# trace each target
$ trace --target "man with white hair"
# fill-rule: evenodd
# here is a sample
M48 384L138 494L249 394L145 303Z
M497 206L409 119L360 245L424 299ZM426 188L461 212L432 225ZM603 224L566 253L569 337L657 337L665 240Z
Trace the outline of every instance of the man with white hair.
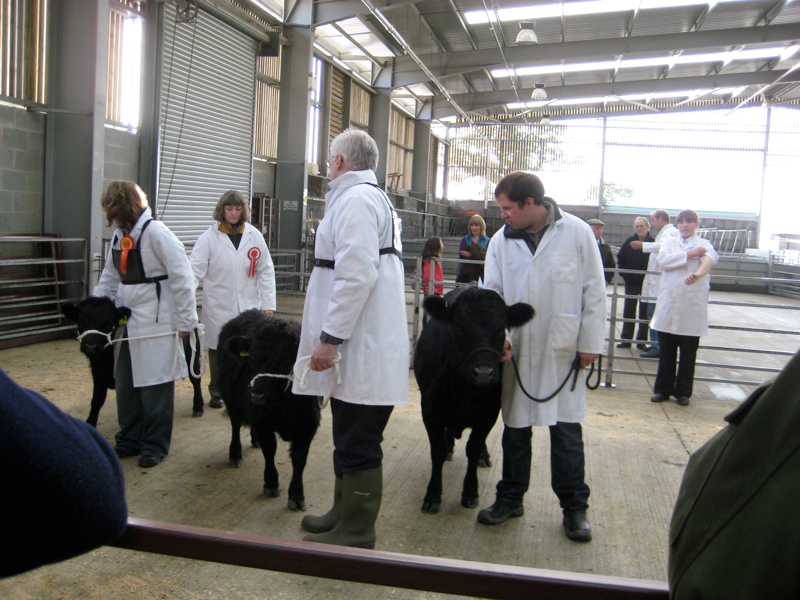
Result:
M663 243L671 237L681 237L677 228L670 223L669 213L665 210L659 209L651 213L651 231L656 232L655 242L632 241L630 247L634 250L640 250L650 254L647 271L661 271L661 267L658 261L658 253ZM653 300L647 300L647 318L652 319L655 311L659 285L660 275L649 273L645 275L641 293L643 297L651 297ZM649 331L651 347L639 356L646 358L660 358L660 348L658 342L658 333L651 327Z
M400 220L385 192L378 187L374 170L379 159L376 142L363 131L347 130L333 140L328 161L330 180L324 217L317 227L314 248L314 266L307 289L298 357L311 356L308 385L301 390L297 380L292 386L295 393L331 397L335 482L333 506L325 515L304 517L301 526L313 534L304 537L308 541L373 549L375 541L375 524L382 498L382 449L383 432L394 406L408 404L409 355ZM337 367L342 381L334 375ZM341 358L335 368L337 352Z

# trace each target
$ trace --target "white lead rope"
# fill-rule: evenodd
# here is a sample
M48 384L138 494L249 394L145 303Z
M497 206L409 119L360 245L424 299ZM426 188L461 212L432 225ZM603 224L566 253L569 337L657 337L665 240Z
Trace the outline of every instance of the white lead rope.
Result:
M308 375L311 368L310 363L311 356L304 356L297 360L290 374L276 374L264 373L258 374L250 381L251 388L256 380L262 377L281 378L289 380L286 387L287 390L293 379L298 379L299 389L301 392L306 390L308 386ZM321 409L327 406L336 386L341 384L340 368L339 364L341 360L341 353L337 352L333 358L333 368L334 370L328 395L325 396L319 404ZM299 379L295 376L299 365L304 362L307 362Z
M180 353L181 339L178 331L157 334L138 336L119 338L113 339L110 333L94 330L88 330L77 336L77 341L81 342L83 338L90 334L98 334L108 339L105 348L115 343L132 340L156 338L160 337L173 336L175 341L174 348L174 356L172 374L174 379L180 378L181 371L180 366ZM197 346L197 341L192 331L190 332L191 360L189 366L189 371L192 377L200 379L205 372L205 362L202 350L200 353L200 373L194 373L194 363L198 353ZM197 329L202 349L202 341L204 338L204 324L198 324Z

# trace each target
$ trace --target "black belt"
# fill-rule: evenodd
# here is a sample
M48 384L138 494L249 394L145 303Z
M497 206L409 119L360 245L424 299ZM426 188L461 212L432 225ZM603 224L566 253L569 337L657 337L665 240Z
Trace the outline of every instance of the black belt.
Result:
M334 269L335 265L335 260L321 259L314 259L314 267L320 267L325 268ZM402 260L402 253L393 247L387 247L379 250L379 255L393 254L397 256Z

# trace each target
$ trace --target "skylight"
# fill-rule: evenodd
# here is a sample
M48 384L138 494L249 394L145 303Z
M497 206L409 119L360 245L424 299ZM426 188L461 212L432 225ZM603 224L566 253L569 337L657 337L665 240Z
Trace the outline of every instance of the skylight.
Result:
M626 11L639 9L643 10L661 8L701 5L708 4L712 7L718 3L740 1L738 0L714 0L707 2L700 0L640 0L596 0L590 0L581 2L570 2L523 6L498 9L496 13L500 21L517 21L561 17L563 8L563 16L572 16ZM493 11L476 10L464 12L464 16L468 24L482 24L497 20Z

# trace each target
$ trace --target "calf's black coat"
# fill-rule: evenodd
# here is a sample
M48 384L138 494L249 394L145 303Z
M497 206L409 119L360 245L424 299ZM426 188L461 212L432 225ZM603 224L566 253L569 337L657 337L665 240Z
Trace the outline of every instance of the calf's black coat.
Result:
M460 438L465 428L472 429L466 448L468 467L463 483L461 505L467 508L475 508L478 504L477 466L487 437L497 419L500 409L500 368L506 329L522 326L533 318L534 310L529 304L520 303L508 307L499 294L491 290L468 287L455 290L442 297L431 296L425 299L424 308L432 318L426 325L417 343L414 359L414 372L420 389L422 415L431 447L432 472L422 507L423 512L434 514L440 510L442 490L442 468L448 453L448 432Z
M106 401L108 389L115 389L114 358L114 350L104 335L92 333L82 338L80 349L89 358L93 381L93 390L90 413L86 421L96 428L100 410ZM112 335L121 322L128 318L132 312L126 307L116 307L114 302L106 297L95 297L91 296L78 303L65 304L62 308L62 313L69 319L76 322L79 334L92 330ZM203 401L200 383L200 378L195 378L189 375L194 389L193 400L193 417L203 416ZM185 336L183 341L187 364L191 359L191 350L189 336ZM195 372L199 372L200 353L202 350L197 343L198 350L194 366Z
M292 371L299 345L301 325L268 317L256 309L244 312L224 325L220 333L218 347L219 389L225 402L232 426L232 436L229 452L231 464L238 467L242 462L241 425L250 425L254 440L260 447L265 459L264 492L267 497L277 497L279 493L279 478L274 459L277 447L276 433L285 441L291 442L290 451L293 473L288 492L288 505L291 511L306 510L302 477L311 443L320 422L320 410L317 397L296 395L291 392L291 381L284 378L264 377L253 378L261 373L289 375Z

